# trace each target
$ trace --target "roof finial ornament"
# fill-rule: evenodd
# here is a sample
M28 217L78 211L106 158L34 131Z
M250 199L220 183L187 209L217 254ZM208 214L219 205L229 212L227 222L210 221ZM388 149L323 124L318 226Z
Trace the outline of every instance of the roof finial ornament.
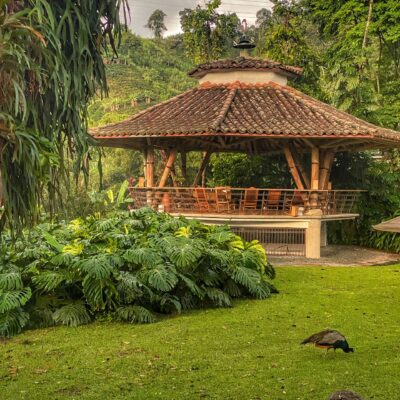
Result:
M240 56L243 57L249 57L249 50L255 48L256 46L247 38L246 33L248 29L247 20L243 18L240 30L242 33L239 43L234 43L234 48L237 48L241 50L240 52Z

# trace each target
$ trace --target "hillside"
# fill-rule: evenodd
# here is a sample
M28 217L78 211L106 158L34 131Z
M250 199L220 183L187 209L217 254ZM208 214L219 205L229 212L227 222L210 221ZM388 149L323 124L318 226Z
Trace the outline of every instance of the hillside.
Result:
M195 81L187 76L187 72L193 67L190 61L185 57L180 36L175 36L164 39L147 39L141 38L128 32L123 35L118 59L106 60L108 81L110 90L109 97L95 102L90 108L90 126L97 126L119 121L132 115L145 108L176 95L196 85Z

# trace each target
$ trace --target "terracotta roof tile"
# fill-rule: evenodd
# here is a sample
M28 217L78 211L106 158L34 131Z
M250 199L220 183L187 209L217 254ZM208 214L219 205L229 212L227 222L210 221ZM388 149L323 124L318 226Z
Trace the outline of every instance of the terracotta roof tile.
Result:
M292 76L301 76L303 69L299 67L289 66L271 60L259 59L244 57L238 57L233 59L217 60L212 62L201 64L188 73L189 76L200 78L211 72L221 72L221 70L276 70Z
M146 137L228 135L249 135L287 137L361 137L400 143L400 132L378 127L310 97L290 87L272 83L252 85L236 82L228 85L216 85L207 83L146 110L125 121L95 129L90 132L95 138Z

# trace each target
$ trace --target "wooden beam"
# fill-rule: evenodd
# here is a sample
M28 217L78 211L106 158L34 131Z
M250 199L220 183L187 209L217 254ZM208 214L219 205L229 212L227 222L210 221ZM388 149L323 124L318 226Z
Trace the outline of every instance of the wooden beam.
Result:
M181 170L182 176L184 180L184 184L187 185L187 153L184 151L182 151L181 154Z
M174 149L170 151L167 161L165 165L165 168L160 180L159 186L157 187L162 188L165 186L165 185L170 174L171 170L176 158L177 152L177 151L178 150Z
M284 146L284 151L289 167L291 173L296 185L299 190L304 190L304 186L294 161L293 156L289 147L290 146Z
M147 150L146 148L143 152L143 174L145 182L145 186L147 186Z
M329 180L330 171L332 163L335 153L332 151L321 152L321 159L319 175L319 188L320 190L324 190Z
M335 151L332 151L332 156L330 157L327 176L325 183L325 185L323 188L324 190L328 190L329 188L331 172L332 170L333 164L335 157L336 154Z
M208 151L204 153L202 162L198 172L193 183L193 187L198 186L202 177L203 172L207 166L209 162L211 154L211 151Z
M154 185L154 158L155 160L154 153L154 148L152 147L148 147L147 149L146 164L146 187L153 187Z
M291 150L295 164L301 176L306 187L306 188L310 189L311 185L310 184L310 178L305 168L301 158L294 147L291 147Z
M4 189L4 184L2 176L2 172L0 168L0 207L4 205L5 193L4 194L5 187ZM2 139L0 137L0 158L2 158L2 154L4 147L4 143Z
M318 190L319 188L319 169L320 161L319 152L319 148L315 147L316 148L312 148L311 155L311 189L314 190Z

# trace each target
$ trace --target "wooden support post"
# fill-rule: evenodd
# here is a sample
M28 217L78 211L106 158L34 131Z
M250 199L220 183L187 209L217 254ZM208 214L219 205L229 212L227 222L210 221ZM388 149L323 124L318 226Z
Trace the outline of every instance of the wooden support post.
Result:
M159 186L157 187L162 188L165 186L165 185L170 174L171 170L176 158L177 152L176 150L171 150L168 157L165 167L164 171L160 180Z
M304 190L304 186L301 179L298 171L294 161L293 156L289 147L290 146L284 146L284 151L289 167L291 173L296 185L299 190Z
M311 189L314 190L318 190L319 188L319 167L320 163L319 156L319 149L316 147L312 149L311 154L311 164L312 162L311 169Z
M330 186L330 178L333 165L334 160L335 158L336 152L334 149L332 152L332 156L330 157L328 171L324 189L326 190L331 189Z
M150 146L147 150L146 163L146 187L153 187L154 185L154 148Z
M193 185L194 187L199 185L200 181L202 177L203 172L207 166L209 162L211 154L211 153L212 152L208 151L204 153L203 159L200 167L195 178Z
M298 155L293 147L291 150L295 164L300 174L307 189L310 189L311 185L310 184L310 178L305 168L301 158L299 154Z
M322 153L322 161L320 166L319 177L319 189L321 190L325 190L329 181L330 170L334 156L334 152L332 151L327 151Z
M183 180L184 178L185 185L187 185L187 156L186 152L182 151L181 154L181 169Z
M147 186L147 150L146 148L143 152L143 174L144 178L145 186Z

